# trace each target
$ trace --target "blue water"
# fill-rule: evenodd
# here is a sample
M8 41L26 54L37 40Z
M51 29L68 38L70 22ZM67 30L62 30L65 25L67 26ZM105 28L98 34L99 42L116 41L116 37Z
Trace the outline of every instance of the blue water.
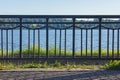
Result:
M75 50L80 50L81 48L81 30L76 30L75 33L76 31L75 36ZM67 30L66 39L66 46L68 50L72 50L72 30ZM14 33L14 41L13 39L14 45L13 43L14 50L19 49L19 44L20 46L19 41L20 41L19 38L19 30L15 30L13 31ZM24 48L28 48L28 30L23 30L22 33L23 31L22 36L22 47ZM46 30L40 30L40 47L41 47L45 48L46 46ZM98 34L98 30L93 30L93 48L94 50L98 49L98 38L99 38ZM102 30L102 47L103 49L107 49L107 30ZM55 31L53 30L49 30L49 46L54 46L55 36ZM10 29L8 32L8 49L10 50L12 48L11 31ZM86 30L83 30L83 34L82 45L83 49L86 49ZM88 42L87 47L89 49L91 49L91 30L88 30L88 37L87 44ZM65 40L64 36L65 32L66 31L62 30L61 42L61 46L64 50L64 44ZM3 33L3 46L5 50L6 48L6 30L4 30ZM110 32L109 35L109 48L112 49L112 30L108 31ZM114 46L116 50L117 47L117 30L113 31L115 32L114 35ZM61 31L57 30L57 41L56 43L58 44L56 44L59 49L60 36L60 32ZM33 30L31 30L30 33L30 44L32 47L33 43ZM38 44L38 30L35 30L35 44L39 45ZM0 32L0 49L1 47L1 30Z

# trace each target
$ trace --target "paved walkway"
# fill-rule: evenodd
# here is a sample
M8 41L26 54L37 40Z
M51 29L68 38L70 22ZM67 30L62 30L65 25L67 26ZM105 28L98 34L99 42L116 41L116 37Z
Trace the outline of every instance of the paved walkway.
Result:
M74 70L70 71L60 70L53 70L55 71L49 70L39 70L35 69L31 70L29 69L27 70L18 70L4 71L0 71L0 80L120 80L120 71L106 70Z

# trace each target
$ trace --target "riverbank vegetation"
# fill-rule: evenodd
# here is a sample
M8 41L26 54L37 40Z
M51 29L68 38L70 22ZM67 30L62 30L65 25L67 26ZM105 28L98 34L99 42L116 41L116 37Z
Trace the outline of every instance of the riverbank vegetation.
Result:
M66 70L77 69L75 70L80 69L90 69L97 70L101 69L110 70L120 70L120 61L118 60L111 61L113 60L108 61L103 64L99 63L95 64L93 64L97 61L93 60L95 61L91 61L90 65L88 62L89 61L84 61L84 63L80 62L82 63L79 64L75 62L69 62L69 61L65 63L60 61L55 60L57 61L53 62L46 61L37 63L33 61L32 61L28 63L23 63L25 64L21 63L17 64L17 65L13 63L9 62L8 64L8 62L3 64L4 63L0 62L0 70L4 70L19 69L27 69L31 68L40 69L44 69L48 68L55 69L62 69Z
M35 60L35 62L31 61L24 64L25 61L23 59L23 62L19 63L18 62L16 66L16 61L13 61L13 63L9 62L6 63L8 64L4 64L1 60L0 66L0 70L8 69L23 68L59 68L63 69L61 68L70 69L76 68L87 69L111 69L120 70L120 62L119 60L109 61L108 61L103 64L100 63L95 61L95 60L89 62L89 65L87 61L81 64L81 62L82 61L78 61L76 62L80 62L80 64L78 64L71 62L73 63L54 61L56 62L49 62L49 63L46 61L42 61L42 64L40 60L36 62ZM26 48L23 49L22 52L23 57L28 57L32 58L34 55L34 58L40 56L40 57L43 56L45 57L46 55L46 49L44 48L38 48L37 44L35 47L31 46L30 49ZM54 57L55 55L59 57L66 56L72 57L72 51L68 50L66 50L66 53L64 49L61 49L61 52L59 48L56 48L56 51L55 48L56 47L51 46L53 47L49 47L48 53L49 51L49 56ZM17 57L16 58L20 56L19 50L14 50L12 54L12 51L9 50L8 53L5 49L3 52L3 56L2 54L2 50L0 50L0 56L6 57L10 58L8 57L15 57L13 58ZM87 56L98 56L99 53L98 50L93 50L91 55L91 50L87 50ZM102 49L101 51L101 55L103 56L107 56L108 55L106 50ZM75 54L75 56L81 56L81 51L76 51ZM83 50L82 52L82 56L86 56L86 50ZM120 55L116 52L118 52L118 50L114 50L114 56ZM112 56L113 55L113 51L111 50L109 50L109 56ZM97 63L94 64L90 64L94 62L95 62Z
M31 46L30 49L26 48L22 49L22 54L24 58L24 56L26 57L30 56L29 57L31 56L31 58L34 54L35 57L42 56L46 56L46 48L38 48L37 44L35 47ZM59 48L54 49L56 48L52 46L50 48L49 46L48 55L51 56L56 56L54 55L59 56L70 56L68 57L72 56L72 51L70 50L66 50L66 51L63 49L60 50ZM79 51L75 51L75 56L87 56L85 55L89 56L93 55L91 56L98 56L99 54L98 50L94 50L90 51L92 50L89 50L85 51L87 50L82 50L82 52L78 50ZM103 49L101 51L101 56L112 56L114 52L114 56L120 55L118 54L118 50L114 49L114 50L115 51L109 50L109 54L107 54L107 50ZM14 50L13 53L10 49L8 52L5 50L4 49L3 54L4 58L6 56L19 56L20 52L19 50ZM0 56L2 56L2 50L0 50ZM119 51L120 53L120 50Z

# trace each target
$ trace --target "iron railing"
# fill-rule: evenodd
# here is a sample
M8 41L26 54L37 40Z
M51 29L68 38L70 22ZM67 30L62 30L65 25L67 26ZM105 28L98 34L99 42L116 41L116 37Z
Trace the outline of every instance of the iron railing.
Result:
M20 60L27 59L107 59L120 59L119 54L119 39L120 19L120 15L0 15L0 49L1 47L0 54L0 59L3 60L12 60L16 59ZM24 48L23 43L24 45L24 41L26 41L25 45L27 45L28 46ZM105 43L103 45L107 45L105 47L101 47L103 42ZM53 42L51 41L50 40L50 36L52 36ZM44 37L43 41L41 43L41 38L42 38ZM18 45L16 47L15 44L16 41ZM13 39L17 36L17 40L16 40ZM93 42L97 40L96 44ZM41 44L46 45L42 47ZM67 48L71 46L70 50ZM68 37L68 34L70 34L70 37ZM76 46L80 46L77 49ZM44 33L40 32L43 30ZM94 40L94 39L96 36L96 40ZM106 40L104 42L104 37ZM68 43L69 39L71 39L70 42L69 41ZM80 39L76 42L76 41L77 39ZM51 42L55 44L50 44ZM78 34L77 36L75 35ZM23 37L26 36L28 37ZM15 48L18 47L17 49Z

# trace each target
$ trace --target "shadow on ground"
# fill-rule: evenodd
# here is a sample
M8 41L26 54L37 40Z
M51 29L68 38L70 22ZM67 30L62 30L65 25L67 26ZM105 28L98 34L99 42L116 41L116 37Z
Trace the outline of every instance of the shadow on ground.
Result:
M120 71L108 70L87 70L71 71L41 71L37 70L39 71L1 71L0 74L0 79L15 80L15 79L20 80L96 80L94 79L101 80L111 80L109 79L115 80L119 80L120 78Z

